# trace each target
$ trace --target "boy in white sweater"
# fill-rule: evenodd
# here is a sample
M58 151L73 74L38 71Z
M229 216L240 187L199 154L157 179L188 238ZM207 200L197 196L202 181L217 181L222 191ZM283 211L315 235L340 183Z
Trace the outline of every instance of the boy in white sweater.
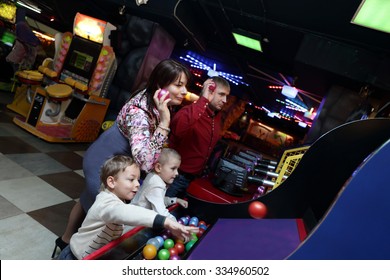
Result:
M107 160L101 170L101 175L102 189L96 198L96 200L88 212L84 221L78 232L73 235L68 246L60 254L59 259L81 259L122 235L124 225L153 227L154 228L165 228L170 230L175 236L187 241L191 238L191 233L199 231L197 228L184 226L171 219L167 219L154 211L130 204L124 202L133 199L139 188L140 169L133 159L127 156L117 155Z
M131 202L132 204L144 207L153 210L162 215L175 220L177 219L168 211L167 207L173 204L177 203L186 209L188 206L188 201L174 197L166 197L165 194L168 187L178 175L178 169L181 163L181 157L176 150L168 148L163 148L152 172L148 173L140 189Z

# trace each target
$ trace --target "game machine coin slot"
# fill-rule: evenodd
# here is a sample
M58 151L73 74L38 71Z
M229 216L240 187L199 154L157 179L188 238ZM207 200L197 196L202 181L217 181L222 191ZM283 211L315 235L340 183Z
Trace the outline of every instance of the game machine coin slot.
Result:
M114 51L110 45L109 34L117 28L107 22L77 13L74 20L73 34L69 32L62 33L60 44L53 60L42 64L38 69L43 76L45 86L39 87L35 90L27 116L18 116L14 117L14 123L29 132L49 142L92 142L97 138L108 107L110 100L105 97L116 70L117 65Z

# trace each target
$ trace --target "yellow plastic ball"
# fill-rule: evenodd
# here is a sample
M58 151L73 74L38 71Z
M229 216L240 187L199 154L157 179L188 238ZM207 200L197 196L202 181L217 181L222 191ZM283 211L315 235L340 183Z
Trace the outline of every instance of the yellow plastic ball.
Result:
M157 254L157 250L155 246L151 244L147 244L143 249L143 255L145 259L149 260L154 259Z

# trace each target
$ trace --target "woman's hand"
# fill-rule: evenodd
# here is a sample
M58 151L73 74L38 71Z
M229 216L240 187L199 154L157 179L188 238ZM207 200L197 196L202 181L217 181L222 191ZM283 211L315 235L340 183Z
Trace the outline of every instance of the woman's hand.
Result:
M159 98L160 97L158 97L161 90L162 89L157 89L153 97L153 99L160 114L160 122L159 124L164 127L169 128L170 122L170 113L167 103L172 99L168 98L166 99L167 96L169 96L169 92L168 91Z
M184 242L188 242L191 238L192 237L192 233L196 233L195 234L199 232L199 228L198 227L190 226L185 226L171 219L166 218L164 223L164 227L169 230L171 231L172 235L184 241Z

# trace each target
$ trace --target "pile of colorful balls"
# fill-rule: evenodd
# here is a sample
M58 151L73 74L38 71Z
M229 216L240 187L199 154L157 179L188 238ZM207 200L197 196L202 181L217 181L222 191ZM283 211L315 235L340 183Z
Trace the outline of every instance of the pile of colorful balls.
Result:
M207 224L203 221L198 221L200 220L196 217L185 216L178 219L178 222L184 225L199 227L199 231L197 234L193 233L191 239L185 243L179 239L174 239L170 231L166 230L162 232L162 234L149 239L144 247L142 252L143 256L146 260L151 260L155 259L162 260L179 260L190 250L207 228Z

